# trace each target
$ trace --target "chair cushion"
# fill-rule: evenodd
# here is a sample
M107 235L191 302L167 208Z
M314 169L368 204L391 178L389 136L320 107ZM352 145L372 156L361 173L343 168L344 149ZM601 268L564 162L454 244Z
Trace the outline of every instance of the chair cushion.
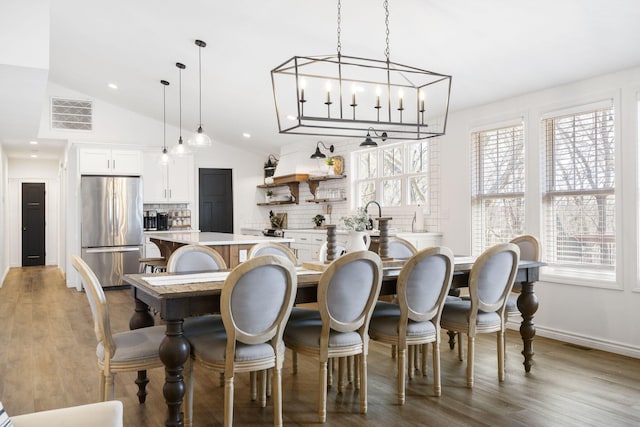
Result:
M225 358L227 337L225 330L194 336L189 338L192 348L192 350L196 357L211 362L224 362ZM266 359L276 356L271 344L265 343L250 345L239 342L236 342L236 349L235 362L241 362Z
M154 326L114 334L113 339L116 346L116 350L111 360L115 362L141 361L146 359L159 358L159 350L160 344L165 336L165 326ZM102 342L97 345L96 353L99 360L104 361L104 346Z
M214 315L209 315L186 318L184 321L184 335L188 338L192 336L214 332L215 331L224 330L224 326L221 315L218 314Z
M388 315L373 317L371 320L369 328L369 332L372 337L376 335L391 336L398 336L399 310L397 316ZM407 336L428 336L435 335L436 329L432 322L428 321L422 322L416 322L409 319L407 326Z
M309 319L321 319L320 314L318 310L304 308L298 307L293 307L289 316L288 323L296 322Z
M121 401L114 400L102 402L62 408L43 411L20 415L12 417L13 427L84 427L88 426L95 427L123 427L123 406ZM0 426L5 426L0 421Z
M322 328L322 323L320 319L306 319L298 322L288 323L284 333L284 341L287 346L296 347L300 346L310 348L320 348L320 339ZM357 345L362 343L360 336L357 332L338 332L331 330L329 337L329 347L337 347Z
M462 325L468 325L468 317L471 306L471 301L467 300L458 300L460 301L446 302L443 311L441 319L441 324ZM476 325L481 326L487 326L500 325L500 318L498 314L494 312L488 312L478 311Z

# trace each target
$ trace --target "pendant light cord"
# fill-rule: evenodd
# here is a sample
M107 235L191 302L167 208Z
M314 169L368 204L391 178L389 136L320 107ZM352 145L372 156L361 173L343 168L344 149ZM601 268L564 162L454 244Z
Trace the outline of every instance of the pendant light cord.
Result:
M182 144L182 134L181 136L182 124L181 120L182 114L182 103L181 96L182 98L181 91L182 91L181 87L181 78L182 68L178 66L179 70L179 144Z
M339 57L341 53L341 0L338 0L337 9L337 51Z
M383 6L385 10L385 16L386 38L386 48L384 53L386 57L387 61L389 61L390 57L389 36L390 31L389 30L389 17L388 0L384 0L383 5Z
M202 46L199 45L199 126L201 129L202 125L202 100L201 69L201 52Z
M166 150L166 85L164 85L163 88L163 150Z

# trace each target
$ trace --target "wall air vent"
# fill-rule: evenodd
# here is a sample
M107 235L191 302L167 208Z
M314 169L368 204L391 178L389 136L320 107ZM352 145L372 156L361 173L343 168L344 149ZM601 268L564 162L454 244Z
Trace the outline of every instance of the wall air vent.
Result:
M70 130L92 131L92 121L93 105L92 101L86 100L79 100L56 98L51 98L51 129Z

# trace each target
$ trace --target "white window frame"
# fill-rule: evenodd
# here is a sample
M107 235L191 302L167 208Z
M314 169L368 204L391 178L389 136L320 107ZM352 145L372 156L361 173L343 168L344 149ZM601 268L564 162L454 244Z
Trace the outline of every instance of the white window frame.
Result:
M501 236L500 241L506 242L523 233L526 228L526 181L527 177L526 164L526 128L521 117L520 119L507 122L498 123L471 130L470 136L472 159L472 169L471 190L472 222L471 226L472 234L472 255L478 255L494 243L487 242L483 231L486 227L486 213L483 202L490 200L521 200L521 208L519 219L522 229L508 235ZM496 133L507 130L515 130L519 128L521 134L520 140L522 147L520 158L522 165L521 177L522 181L522 191L501 191L493 193L486 193L482 191L483 186L481 184L484 174L483 164L480 157L482 153L479 144L483 134Z
M359 150L351 152L351 169L353 172L351 182L351 210L355 209L359 207L360 199L359 183L369 181L374 182L375 188L375 195L373 199L379 202L384 211L389 214L400 213L406 213L406 208L420 206L424 209L425 215L429 213L433 203L432 196L432 165L433 160L432 145L436 142L429 139L419 141L413 140L381 145L377 147L363 150ZM409 158L409 146L419 143L427 145L427 169L422 173L414 173L408 172ZM402 151L402 173L392 176L383 176L383 163L384 159L383 152L396 147L400 147ZM409 204L409 178L425 176L428 182L426 200L425 204ZM388 206L384 204L382 190L384 181L397 178L401 181L400 187L401 194L399 206ZM376 169L377 173L375 178L365 179L359 179L359 158L361 154L372 152L372 149L376 154Z
M617 278L622 273L619 267L622 247L620 226L621 216L621 201L619 192L621 167L620 158L620 104L612 98L601 101L574 106L564 109L545 113L540 116L540 140L542 157L540 176L542 184L541 189L540 206L543 220L541 226L541 231L543 254L543 261L547 261L546 256L549 245L548 218L550 194L548 190L547 164L548 144L545 134L545 120L571 115L578 115L606 108L613 108L614 144L615 155L614 189L612 193L615 198L614 206L616 211L614 216L616 253L614 266L612 270L607 270L600 268L591 268L585 265L548 264L541 272L541 280L552 282L582 286L615 289L620 289ZM576 190L576 194L582 193Z

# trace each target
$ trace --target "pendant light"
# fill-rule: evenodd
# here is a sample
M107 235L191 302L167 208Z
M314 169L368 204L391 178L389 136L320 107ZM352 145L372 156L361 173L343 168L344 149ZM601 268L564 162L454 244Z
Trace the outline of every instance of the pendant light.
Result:
M168 164L169 157L166 145L166 88L170 83L164 79L160 81L163 86L163 147L162 154L160 158L160 165L164 165Z
M212 142L210 137L205 134L202 127L202 93L201 80L202 82L201 73L201 52L202 48L206 47L206 43L201 40L195 40L195 44L198 46L199 52L199 96L199 125L196 132L192 136L188 141L188 144L193 146L200 147L207 147L211 146Z
M190 151L186 144L183 144L182 131L182 97L181 72L187 67L183 64L177 61L176 66L179 71L179 137L178 142L171 150L171 154L179 157L190 153Z
M336 53L316 56L296 55L283 62L270 72L279 133L288 134L359 138L372 126L385 132L388 140L420 140L444 135L447 123L452 76L391 61L389 37L389 0L383 0L385 32L385 58L376 59L345 55L342 51L341 29L342 25L341 15L342 1L337 0L337 40ZM375 142L371 135L364 146L373 146Z

